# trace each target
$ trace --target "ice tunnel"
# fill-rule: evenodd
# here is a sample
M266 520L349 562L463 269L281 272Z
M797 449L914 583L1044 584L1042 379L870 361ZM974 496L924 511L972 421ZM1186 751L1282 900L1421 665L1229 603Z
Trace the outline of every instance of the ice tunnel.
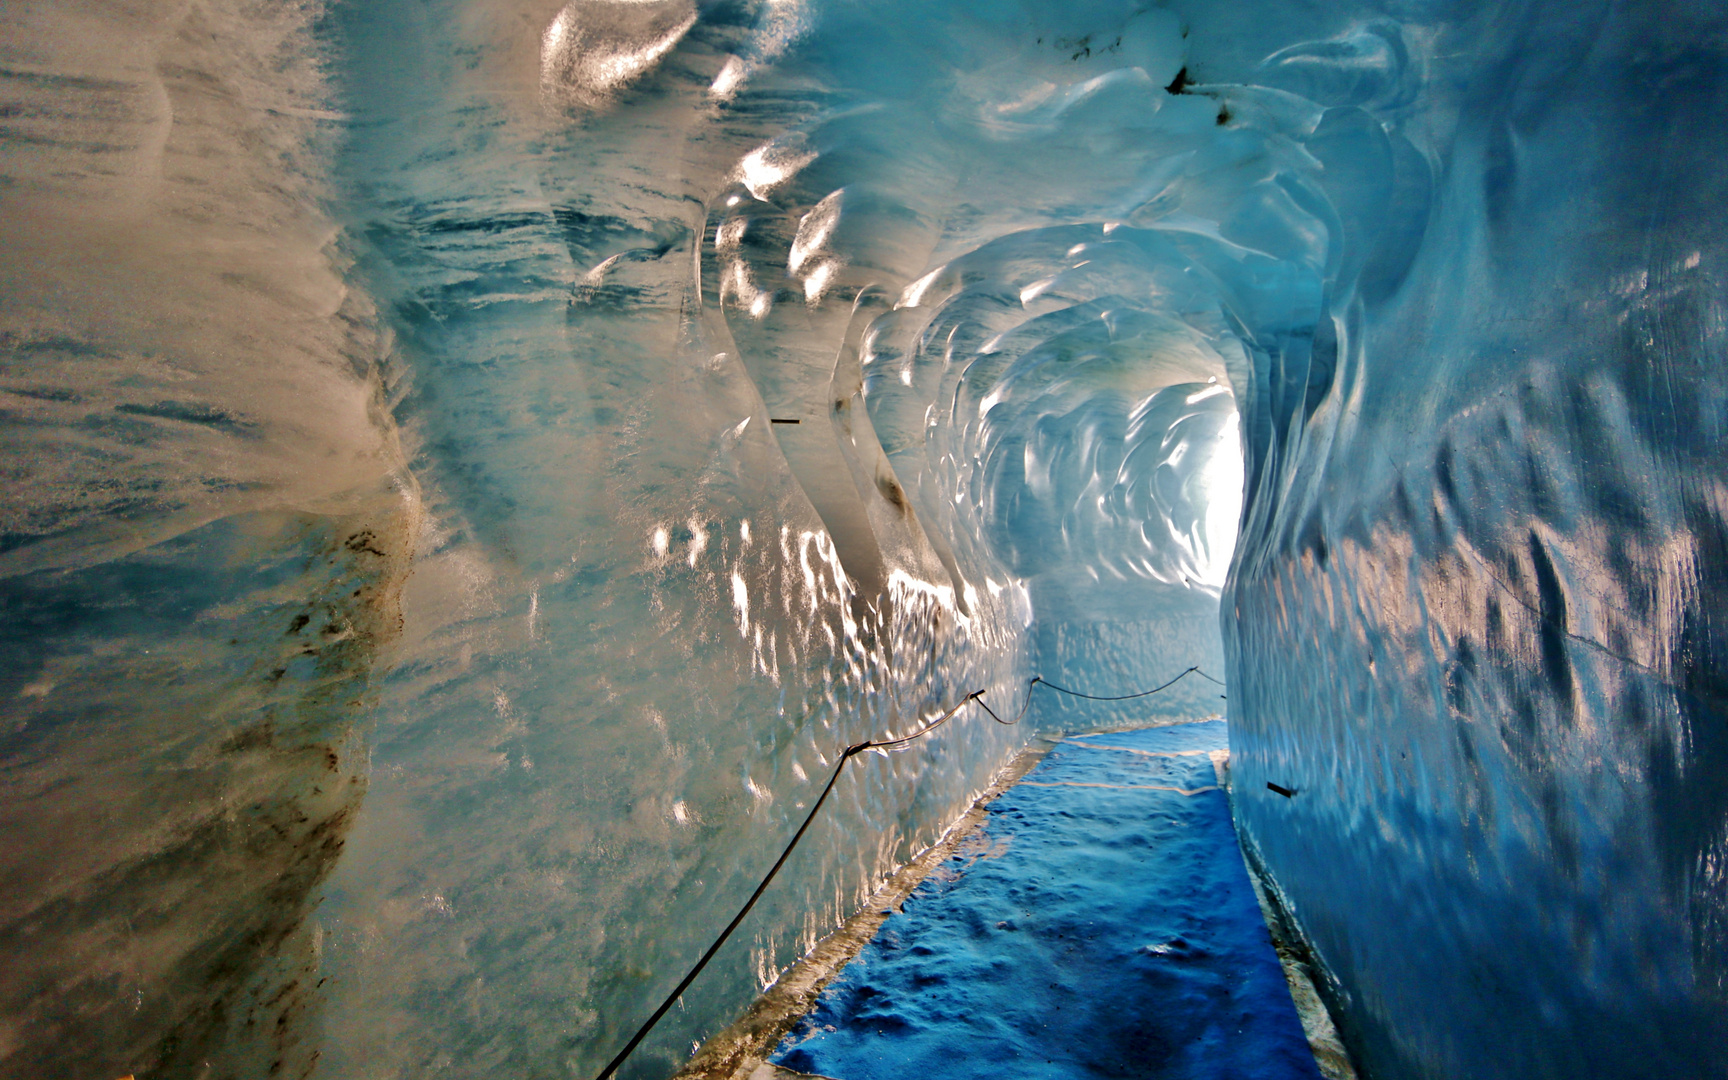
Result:
M1715 0L981 0L966 5L854 0L31 0L0 8L0 1078L592 1078L753 889L849 743L910 732L970 694L1017 711L1035 674L1109 694L1209 671L1134 703L1038 696L1015 728L973 709L903 752L863 754L743 928L619 1074L659 1080L946 828L1034 736L1225 715L1237 834L1304 939L1358 1074L1376 1080L1728 1077L1728 8Z

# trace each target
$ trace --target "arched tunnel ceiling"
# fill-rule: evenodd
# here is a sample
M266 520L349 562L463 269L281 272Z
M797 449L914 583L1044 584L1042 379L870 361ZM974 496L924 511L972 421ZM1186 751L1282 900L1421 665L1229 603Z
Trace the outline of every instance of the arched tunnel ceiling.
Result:
M708 195L697 262L705 311L760 393L778 445L834 540L842 565L866 595L879 595L894 572L946 586L964 609L968 586L951 550L956 532L979 539L1053 617L1099 616L1156 602L1158 584L1215 596L1227 566L1240 487L1234 392L1253 377L1240 328L1268 323L1256 300L1288 306L1290 282L1315 279L1326 258L1324 225L1279 191L1313 163L1265 132L1228 130L1229 106L1209 97L1173 93L1186 78L1182 22L1167 10L1035 11L1031 18L960 30L941 21L891 34L890 64L855 67L849 54L803 56L826 79L843 67L842 97L803 120L804 106L769 107L762 140L722 167L731 184ZM566 6L547 34L540 79L547 102L587 117L624 109L614 54L641 57L645 77L669 16L663 6L586 0ZM711 101L775 100L801 77L791 59L754 78L731 61L707 92ZM946 45L972 50L972 62L920 69L911 57ZM772 51L789 24L776 15L738 55ZM563 28L588 21L611 35L605 50L574 44ZM588 269L584 286L601 290L615 253ZM1277 311L1269 332L1290 332L1293 312ZM985 60L992 45L1016 61Z

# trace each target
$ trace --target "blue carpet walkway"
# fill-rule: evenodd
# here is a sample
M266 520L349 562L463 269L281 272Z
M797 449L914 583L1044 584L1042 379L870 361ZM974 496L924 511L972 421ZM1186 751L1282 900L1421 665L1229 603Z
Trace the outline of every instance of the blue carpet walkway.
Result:
M1178 1080L1319 1080L1317 1070L1245 869L1209 752L1226 748L1225 722L1211 721L1066 739L1019 783L991 804L985 829L922 884L823 993L818 1005L782 1043L771 1060L789 1069L845 1080L1022 1080L1088 1077L1133 1077Z

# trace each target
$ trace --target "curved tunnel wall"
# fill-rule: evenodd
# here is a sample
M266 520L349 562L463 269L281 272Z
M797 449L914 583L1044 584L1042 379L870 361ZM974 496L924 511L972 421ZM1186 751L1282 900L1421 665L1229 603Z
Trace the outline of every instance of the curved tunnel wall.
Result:
M914 752L867 759L751 925L632 1062L634 1075L662 1075L955 815L1030 732L1230 712L1240 825L1334 979L1347 1034L1372 1076L1718 1075L1725 999L1724 749L1718 632L1721 541L1721 19L1655 4L880 5L596 0L260 7L192 0L148 13L45 4L5 15L4 376L10 484L0 565L6 696L0 1074L264 1075L590 1075L755 883L845 743L904 730L973 688L1014 705L1033 671L1097 692L1148 687L1197 662L1231 687L1189 679L1147 707L1040 699L1018 732L971 713Z
M1378 148L1379 173L1343 174L1393 211L1378 246L1362 252L1353 290L1332 293L1325 362L1274 363L1258 405L1249 512L1225 604L1239 817L1339 981L1366 1065L1383 1075L1720 1075L1724 1008L1724 714L1720 686L1722 301L1721 138L1698 124L1722 106L1720 15L1655 5L1601 5L1562 10L1536 5L1487 6L1443 27L1427 45L1417 145L1433 164L1431 187L1401 181L1408 148ZM1273 61L1342 119L1395 93L1359 77L1374 38L1363 35ZM1420 246L1400 252L1399 217L1419 192L1431 201ZM1323 117L1321 156L1360 136ZM1268 779L1299 791L1288 801L1264 789Z

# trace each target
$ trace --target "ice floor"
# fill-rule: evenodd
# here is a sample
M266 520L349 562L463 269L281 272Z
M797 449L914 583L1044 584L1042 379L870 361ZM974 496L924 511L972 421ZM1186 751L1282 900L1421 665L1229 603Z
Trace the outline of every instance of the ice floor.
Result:
M1223 720L1067 738L1022 780L989 806L987 823L917 889L823 993L815 1010L782 1041L772 1060L785 1068L847 1080L1118 1077L1283 1079L1320 1077L1243 863L1213 758L1227 747Z

